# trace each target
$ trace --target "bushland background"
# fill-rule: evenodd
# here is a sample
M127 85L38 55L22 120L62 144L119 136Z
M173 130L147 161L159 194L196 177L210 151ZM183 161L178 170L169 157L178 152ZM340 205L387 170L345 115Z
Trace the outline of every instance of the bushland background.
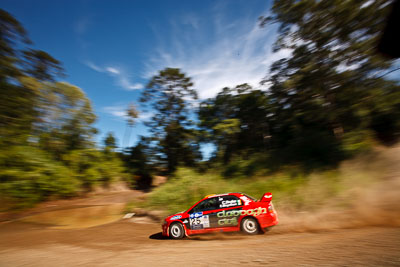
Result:
M342 209L352 207L361 199L376 200L375 193L364 195L372 188L381 188L388 196L398 184L399 172L392 168L400 163L396 145L400 132L400 88L398 79L390 79L388 74L397 71L396 60L384 54L378 48L392 5L385 1L298 1L274 0L271 16L258 18L260 27L279 24L279 35L273 48L275 52L284 49L291 51L289 56L274 62L257 89L245 84L222 88L216 97L199 102L192 79L181 68L165 68L149 80L139 103L133 103L127 110L127 132L133 130L138 116L138 106L146 106L154 111L154 115L146 123L150 133L132 147L117 148L115 136L110 132L100 145L93 140L97 132L93 125L96 119L90 101L81 88L61 81L66 72L59 61L46 52L32 48L32 42L23 26L7 10L0 10L0 190L1 212L31 207L40 202L86 195L101 189L106 190L124 184L133 189L152 191L146 198L128 203L126 210L138 208L163 210L173 212L182 211L207 194L238 190L258 197L270 190L279 209L311 212L328 207ZM211 158L203 159L200 150L201 144L211 144L216 148ZM154 189L152 178L159 175L167 177L166 183Z

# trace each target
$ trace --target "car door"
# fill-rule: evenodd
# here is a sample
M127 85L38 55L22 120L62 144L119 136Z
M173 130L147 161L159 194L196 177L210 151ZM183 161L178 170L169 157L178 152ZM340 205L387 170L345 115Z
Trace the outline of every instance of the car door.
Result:
M219 207L219 202L217 197L211 197L213 198L208 198L199 203L194 207L192 209L189 213L189 224L190 230L196 231L197 230L209 229L213 227L213 223L216 219L216 212L215 212Z
M233 227L238 225L239 219L243 206L242 200L241 200L237 197L233 195L226 195L218 197L219 206L220 210L216 213L216 226L214 227Z

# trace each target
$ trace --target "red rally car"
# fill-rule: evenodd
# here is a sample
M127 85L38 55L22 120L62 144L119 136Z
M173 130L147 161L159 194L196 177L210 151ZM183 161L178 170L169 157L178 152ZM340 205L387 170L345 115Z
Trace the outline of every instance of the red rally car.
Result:
M271 201L272 197L272 193L265 193L260 200L254 198L242 193L227 193L225 194L211 195L206 197L198 202L185 212L181 212L167 217L162 225L163 235L177 239L187 236L197 234L207 233L216 231L223 232L242 231L247 234L255 234L265 230L266 228L277 224L279 219Z

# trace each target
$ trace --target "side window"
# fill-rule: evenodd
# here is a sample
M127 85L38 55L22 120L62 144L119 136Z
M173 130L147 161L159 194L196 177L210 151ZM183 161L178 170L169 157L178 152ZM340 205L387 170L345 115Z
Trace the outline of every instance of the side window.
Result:
M190 213L194 213L199 212L211 210L218 209L219 207L218 199L216 198L209 198L211 199L206 199L194 207Z
M242 201L237 197L232 195L225 195L227 196L222 196L218 198L219 202L219 208L225 208L238 206L242 205Z

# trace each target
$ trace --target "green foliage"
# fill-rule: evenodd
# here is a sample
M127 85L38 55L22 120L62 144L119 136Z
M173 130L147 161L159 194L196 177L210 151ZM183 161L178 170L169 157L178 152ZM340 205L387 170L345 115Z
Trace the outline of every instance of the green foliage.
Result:
M39 136L39 141L41 148L52 153L58 158L68 151L87 148L92 146L92 136L97 131L90 125L95 122L96 117L92 110L90 101L85 95L83 91L78 87L69 84L65 82L59 82L55 83L46 83L39 89L40 93L38 98L37 109L39 113L38 121L34 125L34 134Z
M74 196L85 190L90 190L96 185L106 186L113 182L125 178L125 169L121 161L113 151L115 143L109 135L107 142L109 151L101 151L95 148L92 138L96 131L92 126L96 118L92 110L91 104L82 89L65 82L57 82L56 78L62 76L63 72L60 62L44 51L30 49L22 50L18 49L30 43L25 30L20 23L7 12L0 9L0 150L0 198L17 207L24 207L51 198L57 198Z
M130 137L132 129L136 122L136 120L139 116L139 112L137 110L136 106L132 103L130 103L126 111L127 123L124 136L123 145L121 146L129 146Z
M266 192L272 192L275 205L280 208L307 209L316 209L332 199L340 195L344 188L346 178L343 173L335 171L328 171L307 176L298 172L296 175L283 173L270 176L254 177L251 179L236 178L232 180L223 179L220 175L212 172L201 174L189 169L178 169L175 176L166 183L152 192L147 201L143 206L165 210L174 213L187 209L207 195L231 192L242 192L250 195L259 198Z
M233 178L238 177L243 178L250 177L261 174L266 174L274 171L272 161L268 155L264 153L255 153L249 158L245 159L242 157L237 156L232 159L228 164L219 164L217 169L221 170L221 173L224 178Z
M307 174L294 167L288 168L282 171L267 175L258 175L251 177L243 177L237 176L230 179L225 179L214 170L200 174L191 169L178 169L175 176L165 184L155 189L149 196L144 203L136 203L143 208L165 210L171 213L187 210L198 201L210 194L216 194L230 192L243 192L259 199L266 192L273 192L273 202L278 211L285 212L293 211L297 212L306 211L314 211L328 207L333 209L350 205L354 199L354 186L361 190L372 185L379 180L386 169L381 165L379 156L371 162L370 157L377 157L376 153L368 153L369 157L355 159L337 169L315 172Z
M99 158L98 166L98 170L101 178L101 181L102 185L107 187L113 183L115 182L122 181L126 181L127 177L126 170L122 161L118 156L118 155L114 153L112 154L101 154Z
M170 179L167 183L153 190L149 199L148 206L166 209L171 212L175 212L188 209L189 207L208 194L221 192L222 189L225 185L218 175L209 174L207 175L200 175L189 169L178 169L174 177Z
M131 103L128 108L126 112L128 117L128 124L131 126L133 126L135 122L135 118L136 120L139 116L139 113L136 108L134 104Z
M124 168L121 160L114 154L106 154L100 151L94 149L88 150L79 150L73 151L64 156L64 162L55 161L51 156L36 148L32 147L15 146L5 153L1 153L0 164L1 168L0 175L0 192L21 207L45 200L51 197L69 197L74 196L82 192L82 189L89 190L98 185L103 186L107 186L114 182L125 179Z
M197 92L192 88L193 84L190 77L188 77L178 69L174 68L166 68L153 77L148 84L142 95L141 101L145 103L149 103L155 111L155 113L151 120L145 124L150 127L152 135L150 144L154 146L154 154L159 154L158 162L164 165L168 173L173 173L179 164L188 165L194 165L195 161L200 157L198 145L196 141L196 132L193 128L195 124L189 119L190 109L189 101L197 99Z
M53 81L55 76L63 76L63 68L61 67L61 63L46 52L45 51L29 49L29 50L23 52L24 57L26 66L25 69L25 73L29 76L33 77L40 81Z
M31 87L17 86L0 80L0 147L6 147L10 145L20 145L25 143L32 129L32 125L35 119L36 113L34 109L34 102L35 92Z
M18 77L21 73L16 64L20 62L20 58L17 58L18 51L14 48L18 44L30 44L31 42L28 37L26 31L20 23L10 14L4 10L0 9L0 62L1 66L0 71L0 78L2 82L7 78L12 77Z
M373 138L373 134L369 131L364 130L364 131L360 130L362 131L355 131L349 132L344 134L342 143L343 149L348 156L352 156L370 151L375 143L374 144Z
M307 151L306 147L314 143L314 147L324 143L326 149L303 154L306 158L331 157L335 160L340 160L343 155L363 150L374 132L382 141L395 140L400 132L398 114L400 105L399 86L396 82L384 79L378 74L389 70L393 62L380 55L374 47L380 36L390 7L385 0L374 1L367 5L362 1L323 1L305 0L299 1L275 0L272 9L272 15L266 18L261 18L261 25L272 22L279 23L279 37L275 44L274 50L290 49L291 55L273 63L270 72L263 82L271 83L269 95L270 103L274 108L271 114L272 140L279 147L300 147L291 151ZM385 118L385 126L376 118Z
M62 71L58 61L45 52L31 49L23 50L21 49L31 43L23 26L10 14L0 8L0 108L0 137L1 139L0 146L17 145L25 145L28 138L32 130L34 122L38 120L38 111L37 107L39 94L39 89L41 85L36 78L40 81L45 81L52 80L60 73L52 71L56 69Z
M72 151L63 156L63 161L68 168L73 171L75 178L82 182L85 189L90 191L94 186L98 185L107 186L112 183L123 179L124 177L122 163L116 155L110 152L106 154L95 149L87 149L83 150L78 150Z
M33 147L16 146L1 154L0 163L1 168L0 175L0 192L11 199L16 202L17 206L22 207L26 205L30 205L38 201L44 200L51 196L60 197L67 197L75 195L80 190L80 181L73 177L73 172L61 164L52 160L50 157L43 152Z
M170 210L185 209L206 194L230 191L242 191L259 196L266 191L275 191L279 199L289 199L296 207L315 205L302 192L311 191L312 185L321 188L314 199L337 194L341 175L334 172L324 172L314 176L309 174L314 171L337 165L341 160L369 150L377 138L387 144L395 142L400 135L400 88L398 82L387 80L380 74L390 70L393 63L376 53L374 47L382 30L389 7L384 0L371 1L367 6L364 1L274 0L269 18L261 18L261 26L271 23L279 23L279 35L273 50L289 49L290 55L273 63L268 76L262 81L270 86L268 91L255 89L244 83L232 88L226 87L215 97L202 102L198 111L199 123L193 122L192 103L198 98L191 79L177 68L166 68L153 77L143 91L141 101L153 108L154 115L146 124L150 129L151 136L144 138L125 155L116 154L116 139L109 133L104 142L104 151L96 148L92 138L96 131L92 125L96 119L89 100L80 88L56 79L64 74L61 63L46 52L26 47L30 42L22 25L6 11L0 9L0 173L0 190L3 195L21 204L32 203L52 197L66 197L123 179L128 180L142 189L151 188L151 172L155 170L171 174L180 166L197 166L200 159L199 142L213 143L217 149L212 161L217 171L201 175L187 169L179 169L173 179L152 193L149 204L156 207L163 207L167 202ZM137 109L132 103L127 110L128 122L124 143L129 143L131 129L138 117ZM125 167L138 178L128 179ZM250 181L247 176L261 176ZM119 157L124 158L124 167Z
M116 143L116 139L113 134L114 133L108 132L106 136L104 140L103 139L104 146L104 150L107 152L114 152L114 151L117 147Z
M199 112L200 126L203 132L203 141L214 143L217 147L217 152L216 156L217 160L221 160L227 164L235 154L248 154L266 150L268 146L269 131L267 118L269 105L267 95L263 92L259 90L254 90L247 84L237 85L234 89L226 87L214 98L201 102Z
M127 168L129 172L136 175L136 180L131 179L129 182L132 188L135 187L141 189L147 190L151 187L152 181L152 168L149 164L148 155L149 157L149 148L146 143L142 138L136 146L130 148L124 156L124 161Z
M234 135L240 131L239 126L240 128L240 121L237 119L226 119L221 122L217 124L213 127L213 130L218 134L224 136L228 138Z
M398 82L384 79L381 74L390 70L393 62L377 53L375 45L384 26L389 7L384 0L378 0L365 5L363 1L353 1L275 0L268 18L261 17L261 26L277 23L279 36L273 47L275 52L286 48L287 56L273 63L268 74L262 82L270 85L267 92L256 90L244 83L233 88L226 87L215 97L202 102L198 113L202 132L202 141L214 143L217 149L212 159L224 163L224 176L243 175L244 166L241 160L251 159L254 154L267 156L262 157L268 169L278 168L287 165L302 165L302 169L309 171L336 165L343 159L366 151L374 143L373 139L377 138L385 144L394 144L400 135L400 87Z

